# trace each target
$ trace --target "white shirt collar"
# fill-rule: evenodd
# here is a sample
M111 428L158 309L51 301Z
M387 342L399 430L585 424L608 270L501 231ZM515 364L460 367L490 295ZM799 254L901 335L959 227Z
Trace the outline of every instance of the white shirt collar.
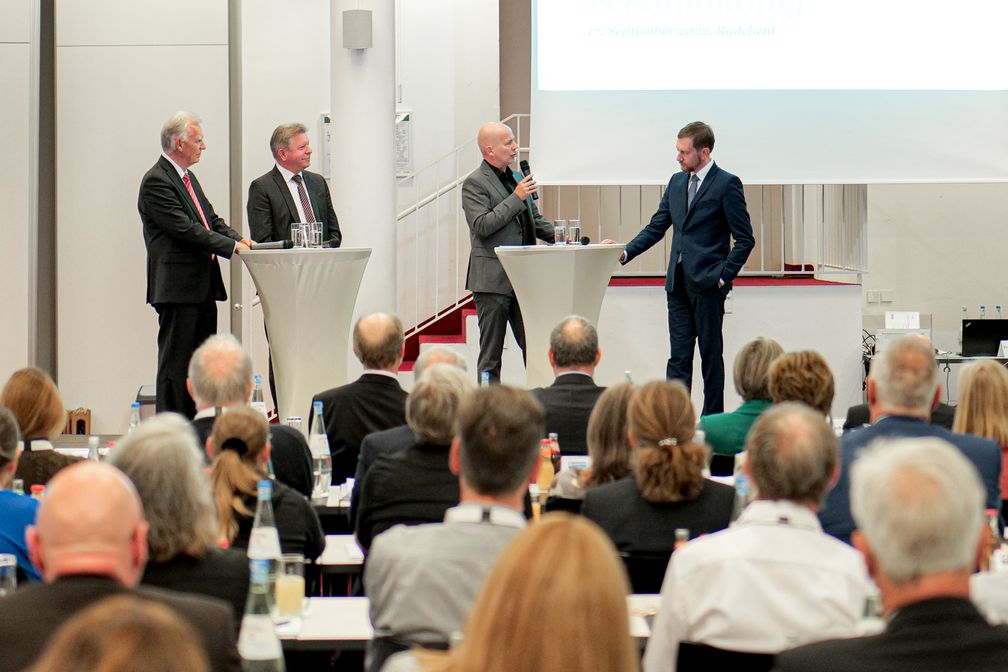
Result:
M184 176L187 170L181 167L172 159L164 152L162 152L162 156L169 161L176 170L180 178Z
M381 375L389 377L398 380L398 375L392 372L380 369L364 369L361 375L372 374Z
M755 500L747 505L734 525L786 525L818 532L823 532L817 515L807 507L785 500Z
M295 174L284 167L277 163L276 167L286 182L290 182Z
M699 188L700 184L704 181L711 168L714 164L714 160L710 160L704 167L694 173L698 179L697 187Z
M562 371L557 373L555 377L558 378L562 376L569 375L579 375L584 376L592 380L592 374L581 371Z
M487 505L475 503L462 503L457 506L450 508L446 511L444 521L448 523L475 523L486 522L496 525L521 529L526 527L527 523L524 517L520 512L502 505Z
M216 409L213 405L202 410L196 412L194 419L195 420L201 419L209 417L216 417Z

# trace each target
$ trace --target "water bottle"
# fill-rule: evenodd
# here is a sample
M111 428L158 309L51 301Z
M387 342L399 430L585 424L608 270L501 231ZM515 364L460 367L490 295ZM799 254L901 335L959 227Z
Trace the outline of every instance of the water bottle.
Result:
M281 555L281 549L272 506L272 482L268 479L263 479L258 482L258 493L257 506L248 546L247 553L248 560L262 560L267 562L268 572L267 580L271 595Z
M285 668L283 653L280 641L275 631L272 615L271 593L268 582L268 563L263 560L251 560L250 565L251 577L246 605L240 628L237 647L242 660L242 669L246 672L283 672Z
M323 420L323 403L316 400L313 404L314 419L310 436L309 444L312 460L314 483L311 497L313 501L323 502L327 501L331 485L332 469L330 448Z
M250 406L261 413L264 417L268 419L268 413L264 399L262 385L262 378L261 374L254 374L254 386L250 403Z
M744 473L736 473L734 478L735 494L735 499L733 511L731 518L732 521L736 520L741 514L748 502L749 491L747 478Z
M480 382L479 387L484 388L489 387L490 383L490 370L484 370L480 372Z
M140 403L137 401L133 401L130 406L130 416L127 434L131 433L136 427L138 427L141 421L140 416Z
M99 444L99 436L91 435L88 439L88 449L87 460L96 462L100 461Z

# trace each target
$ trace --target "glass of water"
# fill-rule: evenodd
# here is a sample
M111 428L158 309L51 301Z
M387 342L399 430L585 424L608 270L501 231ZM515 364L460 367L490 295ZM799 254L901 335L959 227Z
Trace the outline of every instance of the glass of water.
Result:
M559 219L554 221L554 231L555 245L564 245L566 241L566 234L567 224L566 220Z
M15 555L11 554L0 554L0 597L13 593L17 587L17 560Z
M579 219L573 219L568 222L567 232L568 230L567 239L569 245L581 245L581 227Z

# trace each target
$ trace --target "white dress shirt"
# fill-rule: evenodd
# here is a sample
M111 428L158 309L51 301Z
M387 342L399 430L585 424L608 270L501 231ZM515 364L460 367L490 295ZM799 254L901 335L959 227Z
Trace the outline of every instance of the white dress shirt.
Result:
M679 641L689 641L734 651L772 653L822 639L856 636L869 584L862 556L851 547L823 533L816 515L809 509L790 502L758 500L749 504L731 528L691 541L673 554L663 583L661 604L643 660L645 672L673 672L676 668Z
M308 221L305 214L303 206L301 201L297 183L293 179L295 174L276 163L277 168L284 180L290 192L298 213L298 221L303 223ZM302 180L303 184L307 194L307 184Z

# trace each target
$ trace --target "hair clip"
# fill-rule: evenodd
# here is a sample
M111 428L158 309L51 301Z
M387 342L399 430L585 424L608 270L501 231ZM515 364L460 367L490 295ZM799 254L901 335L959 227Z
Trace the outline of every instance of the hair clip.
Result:
M678 445L678 440L673 437L668 437L663 439L658 442L658 446L663 447L674 446Z
M224 450L233 450L240 456L245 455L248 451L247 445L243 439L236 437L229 437L222 442L221 449Z

